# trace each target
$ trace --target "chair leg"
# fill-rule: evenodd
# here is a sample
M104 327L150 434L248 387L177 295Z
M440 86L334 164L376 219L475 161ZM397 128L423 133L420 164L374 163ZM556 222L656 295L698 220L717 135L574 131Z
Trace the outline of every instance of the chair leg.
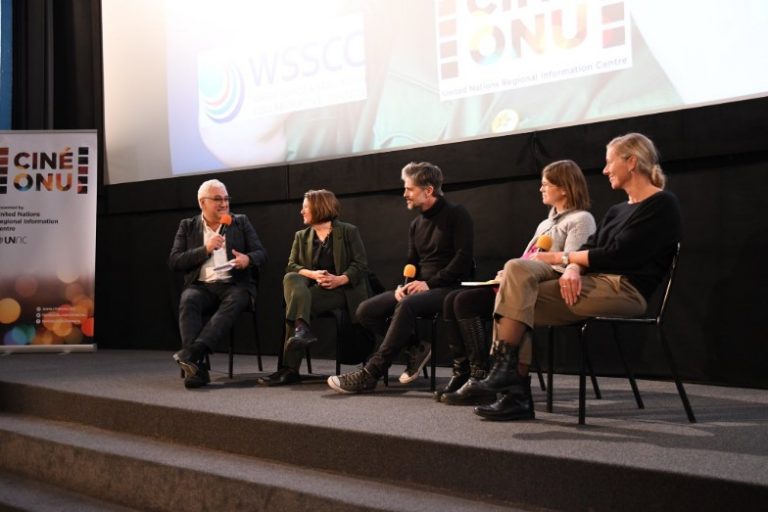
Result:
M637 405L639 409L644 409L644 405L633 373L627 362L619 335L618 330L618 326L612 322L611 325L615 342L619 353L620 358L625 370L625 372L629 380Z
M255 346L256 350L258 367L259 371L263 371L262 357L261 348L260 338L258 328L257 315L256 308L252 313L253 327Z
M602 399L601 391L600 391L593 367L589 354L586 343L582 344L583 352L583 356L587 369L589 373L593 389L594 394L596 399Z
M430 380L430 391L434 393L436 389L436 377L437 355L437 329L438 315L435 315L431 322L431 339L432 345L431 349L430 366L431 375Z
M430 325L431 331L429 334L429 339L431 346L431 365L432 371L431 384L431 389L433 392L435 388L434 379L435 370L433 364L435 360L434 358L435 354L435 339L434 332L436 319L435 317ZM420 335L419 326L419 319L417 319L415 329L415 336L418 343L423 339ZM426 366L422 367L422 372L425 379L430 379L430 376Z
M586 410L585 412L586 378L587 365L586 336L586 332L588 325L586 321L580 328L578 336L582 355L581 360L579 378L579 401L578 422L581 426L585 424Z
M341 370L341 365L340 356L342 348L342 342L339 327L337 324L336 347L335 374L340 376Z
M532 354L533 360L534 365L535 365L541 391L546 391L547 387L544 380L541 367L536 350L533 350Z
M549 413L553 412L553 385L554 363L554 328L550 326L548 329L548 370L546 396L546 409Z
M662 345L672 374L677 388L678 393L682 402L687 416L690 423L695 423L696 420L683 385L679 377L677 369L672 353L661 325L657 325L657 333Z
M312 367L311 356L309 347L308 346L305 350L305 354L308 374L312 374Z
M283 355L285 346L286 328L285 319L282 323L281 339L282 341L279 350L278 355L277 366L277 370L281 369L283 365Z
M335 365L335 369L336 375L340 375L341 371L341 359L343 336L344 325L344 321L341 314L335 312L334 317L336 321L336 344Z
M230 379L234 378L233 377L233 369L234 347L235 340L234 333L234 329L231 330L228 355L229 359L228 364L228 374Z

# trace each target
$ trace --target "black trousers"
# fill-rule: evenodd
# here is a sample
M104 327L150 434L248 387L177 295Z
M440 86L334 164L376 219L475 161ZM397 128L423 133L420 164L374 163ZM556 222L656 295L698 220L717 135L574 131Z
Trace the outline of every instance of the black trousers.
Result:
M378 377L383 374L400 352L408 343L415 329L418 317L431 316L442 311L443 301L452 288L436 288L404 297L399 303L396 299L393 291L388 291L368 299L360 304L356 313L361 324L375 334L383 337L383 341L366 365L366 369L373 375ZM392 319L387 329L386 322L388 317Z
M182 291L179 309L179 325L183 347L187 347L195 342L204 343L212 352L216 345L228 335L237 318L248 306L250 300L249 293L245 288L229 282L215 282L211 283L197 282ZM207 322L203 323L206 317L210 317Z
M446 296L443 306L443 318L446 320L454 320L469 319L474 317L489 318L493 317L493 312L496 295L491 287L479 287L477 288L465 288L453 290Z

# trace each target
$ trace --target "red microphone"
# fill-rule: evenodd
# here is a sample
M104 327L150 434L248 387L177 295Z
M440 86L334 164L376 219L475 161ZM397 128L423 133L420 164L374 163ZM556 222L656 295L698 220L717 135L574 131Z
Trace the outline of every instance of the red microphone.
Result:
M403 286L407 285L410 281L412 279L416 276L416 271L417 273L416 267L412 264L406 264L403 270L403 274L404 278Z
M230 214L225 213L221 215L220 220L220 224L221 224L220 228L219 233L221 236L225 236L227 228L232 222L232 218Z

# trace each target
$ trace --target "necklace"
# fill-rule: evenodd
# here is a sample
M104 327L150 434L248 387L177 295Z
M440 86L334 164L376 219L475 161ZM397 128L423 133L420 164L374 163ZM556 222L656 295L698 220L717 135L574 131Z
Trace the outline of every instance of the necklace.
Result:
M317 230L315 232L316 236L318 239L322 248L326 248L328 246L332 231L332 226L330 226L327 233L325 237L321 239Z

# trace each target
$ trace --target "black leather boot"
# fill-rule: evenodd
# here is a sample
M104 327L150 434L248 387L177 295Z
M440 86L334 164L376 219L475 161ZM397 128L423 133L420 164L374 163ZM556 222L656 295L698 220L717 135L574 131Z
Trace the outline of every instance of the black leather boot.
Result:
M475 407L474 413L486 419L496 421L528 420L535 419L535 414L530 385L530 375L520 379L520 383L510 388L507 393L494 403L490 405Z
M445 330L448 336L448 343L453 358L452 375L447 384L442 388L435 391L434 396L435 400L440 401L443 394L453 392L459 389L467 382L470 377L470 365L467 356L465 345L462 341L455 321L449 320L444 320Z
M478 384L488 376L488 364L489 358L487 342L487 335L483 319L478 317L463 319L458 321L460 331L469 355L470 363L470 377L462 387L454 392L444 394L441 401L450 405L473 405L489 403L496 400L496 392Z
M483 390L487 392L496 393L506 391L512 387L520 384L520 377L517 371L518 361L518 347L509 345L497 340L494 343L493 353L495 361L493 366L485 379L479 380L476 384L477 391Z

